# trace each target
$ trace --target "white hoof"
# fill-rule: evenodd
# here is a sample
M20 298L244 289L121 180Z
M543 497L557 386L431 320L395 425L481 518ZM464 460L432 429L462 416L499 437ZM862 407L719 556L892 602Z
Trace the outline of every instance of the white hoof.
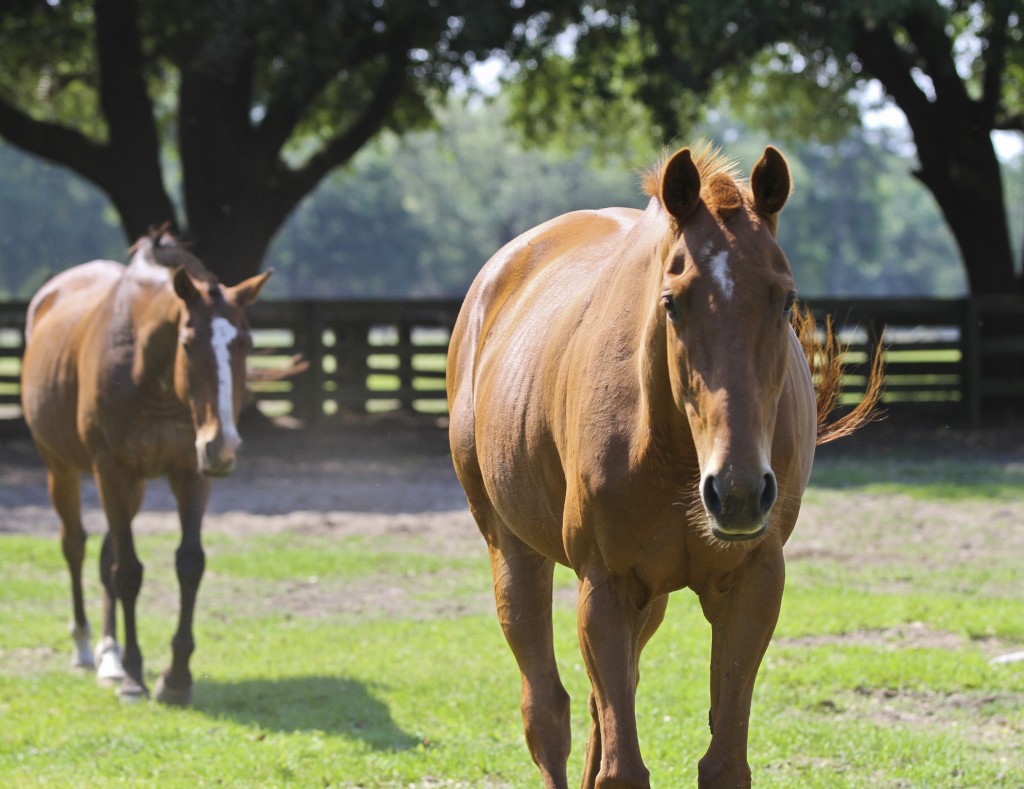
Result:
M125 679L125 672L121 660L119 646L113 638L105 637L96 645L95 658L98 665L97 674L97 682L102 686L110 686L119 684Z
M92 632L88 623L81 627L77 627L73 621L69 629L74 645L70 662L72 669L92 669L96 666L91 646Z

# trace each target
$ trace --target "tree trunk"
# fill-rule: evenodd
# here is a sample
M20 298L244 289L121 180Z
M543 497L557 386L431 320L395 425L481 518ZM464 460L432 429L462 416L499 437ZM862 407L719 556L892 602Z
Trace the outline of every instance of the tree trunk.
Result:
M251 81L246 53L235 53L217 64L216 73L208 66L183 71L179 96L179 149L182 163L185 212L188 219L188 232L196 253L225 284L232 285L258 272L270 242L294 204L279 194L279 180L272 175L278 165L277 151L261 144L250 120L249 94Z
M988 131L957 124L950 124L942 135L942 146L932 144L918 146L921 167L915 174L934 195L961 252L972 294L980 296L1022 294L1022 282L1015 272L999 164Z
M853 50L868 72L879 80L904 113L911 128L921 167L915 174L933 194L951 230L961 252L971 292L975 295L1022 293L1020 279L1015 272L1000 167L990 135L993 124L990 105L972 98L956 69L951 44L943 27L944 15L916 11L899 20L899 25L870 23L862 18L855 20ZM912 66L919 65L931 88L924 87L915 80ZM913 51L909 53L903 39L908 35Z

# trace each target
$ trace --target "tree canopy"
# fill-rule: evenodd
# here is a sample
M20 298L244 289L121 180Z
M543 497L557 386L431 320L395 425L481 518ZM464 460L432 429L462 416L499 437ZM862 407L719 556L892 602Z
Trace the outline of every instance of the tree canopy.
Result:
M598 157L584 145L570 152L551 147L524 147L508 124L506 102L501 97L487 104L466 105L455 97L437 110L437 126L400 135L389 133L366 147L348 165L333 172L291 214L267 251L266 263L277 270L264 292L267 298L437 297L462 295L485 260L513 236L563 211L617 205L642 207L646 204L637 173L657 159L657 151L647 151L630 162ZM967 288L953 239L922 184L903 175L909 161L882 137L855 129L833 144L790 141L782 147L793 173L794 190L779 227L780 241L791 263L802 296L963 296ZM28 298L46 277L89 256L124 257L113 211L98 193L72 174L0 144L0 256L0 298ZM726 152L739 158L746 172L762 154L765 130L744 125L723 108L696 131L711 139L727 140ZM1013 215L1024 215L1024 197L1019 190L1010 195ZM1020 181L1023 156L1011 165Z
M836 140L856 120L867 80L876 79L905 115L913 135L918 162L913 174L931 191L955 237L974 293L1024 292L1024 281L1014 262L999 163L990 137L994 130L1024 132L1024 10L1021 0L867 0L857 3L816 2L782 3L772 0L650 0L642 4L624 0L581 4L568 37L536 36L520 58L518 120L530 135L539 139L561 131L577 138L594 128L602 137L623 139L639 125L651 128L665 140L678 139L710 95L727 96L733 106L767 124L814 139ZM636 116L645 110L650 123L637 124Z
M257 270L271 238L294 207L330 170L346 162L380 131L412 129L430 119L429 103L448 90L463 68L499 48L514 54L517 39L553 20L549 14L538 16L535 0L495 3L460 0L394 3L381 0L186 0L172 4L142 0L8 0L0 11L0 136L28 152L71 169L109 195L130 242L154 225L167 221L190 236L202 258L228 282ZM169 189L165 163L180 170L181 195ZM172 162L161 159L170 150Z
M876 80L908 118L918 156L914 173L933 195L955 239L974 293L1022 293L1024 279L1015 265L1000 166L990 139L993 129L1024 133L1024 38L1021 0L866 0L860 3L757 0L585 0L428 0L396 3L389 0L207 0L162 4L149 0L8 0L0 9L0 137L25 151L70 169L108 195L129 241L166 220L191 237L200 256L229 283L255 272L284 221L325 176L387 130L402 133L424 127L469 66L500 51L513 66L517 123L536 140L559 136L574 149L594 140L621 154L684 141L704 108L727 106L751 127L837 145L856 124L868 80ZM847 175L865 163L848 162ZM843 183L814 186L842 190Z

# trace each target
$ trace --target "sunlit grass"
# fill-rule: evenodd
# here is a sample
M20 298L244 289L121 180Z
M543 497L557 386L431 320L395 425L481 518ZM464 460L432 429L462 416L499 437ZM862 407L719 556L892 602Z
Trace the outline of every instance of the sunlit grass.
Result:
M520 730L518 671L494 617L486 548L458 550L417 534L333 537L324 533L219 534L211 516L207 537L208 567L200 597L197 633L195 704L190 710L119 706L110 691L67 669L67 579L55 537L0 535L0 784L14 786L88 785L421 787L447 785L514 787L539 785ZM869 784L941 787L1024 785L1019 746L1024 728L1024 675L1012 665L990 665L991 645L1024 643L1024 569L1010 552L976 564L929 554L947 547L907 540L880 561L856 563L814 554L789 560L782 616L757 681L750 733L750 759L758 787L862 787ZM707 746L709 628L692 593L674 594L666 622L645 651L637 711L642 748L655 786L693 786L696 762ZM934 497L937 490L959 486L944 508L970 532L972 504L997 494L1019 507L1022 470L1011 464L971 461L931 462L910 452L892 452L880 458L825 458L819 463L809 497L843 495L846 506L857 508L861 497ZM177 602L173 566L174 534L156 532L138 536L148 573L140 604L140 632L150 682L167 661ZM579 780L586 733L587 679L576 641L572 573L559 568L554 616L559 669L573 699L571 781ZM86 575L90 609L98 624L98 583L93 569ZM906 528L896 519L871 525L884 531Z

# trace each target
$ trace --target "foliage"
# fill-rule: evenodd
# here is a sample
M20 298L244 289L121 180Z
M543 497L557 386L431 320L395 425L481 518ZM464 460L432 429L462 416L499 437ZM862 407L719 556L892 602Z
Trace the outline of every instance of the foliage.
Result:
M440 115L438 129L415 133L365 152L346 171L336 174L300 208L271 249L267 259L280 270L270 293L382 296L415 295L460 295L483 264L499 247L524 230L567 210L615 205L644 206L635 172L657 157L650 145L629 167L620 159L600 159L583 147L569 153L553 147L523 149L507 129L502 102L469 108L453 102ZM961 296L967 289L949 232L921 185L906 175L911 163L856 129L833 145L792 142L784 148L794 173L795 190L780 223L780 238L804 296ZM749 170L763 151L764 132L747 127L724 111L700 128L713 140L735 140L725 147ZM306 271L333 272L316 280L305 278ZM387 204L372 203L373 195L389 195Z
M430 119L430 101L445 93L465 69L495 49L512 49L528 22L534 31L553 19L550 10L539 16L534 1L482 4L463 0L423 3L393 3L335 0L155 3L150 0L64 0L58 4L17 0L0 10L0 135L30 153L64 164L109 194L129 240L168 219L189 230L206 262L229 282L257 269L270 239L292 209L332 168L344 163L380 131L416 128ZM173 141L181 171L183 222L161 172L161 152Z
M1012 1L946 2L939 0L874 0L862 3L708 1L688 3L654 0L644 4L607 0L580 6L574 26L561 36L537 36L512 79L517 88L514 116L533 139L559 133L565 139L628 140L634 119L646 112L655 134L667 141L679 138L700 119L702 109L726 100L753 126L800 136L814 143L835 144L856 124L869 80L875 80L906 116L913 133L918 160L915 175L931 190L956 240L973 290L981 294L1024 290L1024 279L1016 275L999 168L990 137L992 130L1024 131L1024 28L1020 4Z
M108 201L86 182L57 167L26 156L11 147L0 144L0 245L0 300L28 299L46 279L61 270L90 259L103 258L123 260L125 247Z
M468 106L454 99L437 111L438 125L402 136L390 135L363 150L349 166L336 172L300 204L272 243L266 262L277 270L266 294L271 297L391 297L461 295L484 262L503 244L524 230L565 211L614 205L644 206L635 171L658 156L651 144L631 162L598 156L582 146L571 152L552 147L524 149L508 127L505 103L500 99ZM803 296L960 296L967 290L948 229L922 186L906 174L911 164L885 138L854 130L834 144L781 143L793 171L795 188L780 225L780 237ZM0 186L0 200L9 200L0 216L0 244L8 297L28 298L42 279L71 264L97 257L126 258L108 209L88 185L66 172L37 162L0 146L8 177ZM763 151L765 133L736 119L726 103L700 129L709 138L722 141L748 171ZM1024 210L1021 192L1008 193L1014 213Z
M509 131L501 103L466 107L455 100L438 112L438 128L409 134L402 139L389 138L358 157L351 167L337 173L300 207L271 248L267 259L281 270L282 277L273 285L272 294L286 287L291 295L317 294L343 296L461 295L484 262L502 245L529 228L565 211L614 205L642 206L644 202L634 173L620 162L597 162L585 148L568 154L550 150L524 150Z

